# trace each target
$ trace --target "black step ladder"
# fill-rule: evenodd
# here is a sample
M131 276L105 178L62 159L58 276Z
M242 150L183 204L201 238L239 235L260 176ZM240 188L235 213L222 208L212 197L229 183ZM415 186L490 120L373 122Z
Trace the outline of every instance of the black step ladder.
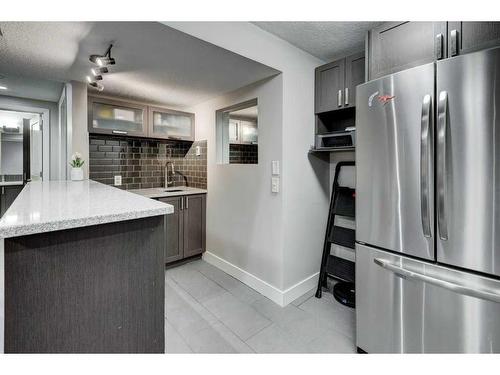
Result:
M355 189L339 185L339 179L342 168L355 166L355 161L342 161L336 165L326 230L319 279L316 294L317 299L322 297L322 288L327 286L327 278L331 277L339 281L335 286L333 294L336 300L347 306L354 307L354 263L344 259L336 257L330 255L331 245L334 244L353 249L355 248L355 230L335 225L335 216L340 216L355 219Z

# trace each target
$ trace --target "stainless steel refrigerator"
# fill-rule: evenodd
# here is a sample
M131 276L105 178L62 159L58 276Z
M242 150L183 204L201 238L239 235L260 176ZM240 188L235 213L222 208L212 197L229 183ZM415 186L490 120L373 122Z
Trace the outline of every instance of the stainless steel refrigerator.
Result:
M410 69L357 86L356 129L357 135L356 158L356 281L357 347L368 352L500 352L500 47L444 60Z

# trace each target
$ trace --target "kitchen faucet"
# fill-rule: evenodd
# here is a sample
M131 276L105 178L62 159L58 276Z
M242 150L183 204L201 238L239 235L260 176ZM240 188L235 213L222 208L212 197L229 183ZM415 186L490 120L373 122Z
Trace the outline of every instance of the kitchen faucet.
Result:
M169 161L167 161L165 165L165 179L164 184L166 188L174 183L174 180L172 179L169 180L169 164L170 166L170 170L172 178L175 174L174 163Z

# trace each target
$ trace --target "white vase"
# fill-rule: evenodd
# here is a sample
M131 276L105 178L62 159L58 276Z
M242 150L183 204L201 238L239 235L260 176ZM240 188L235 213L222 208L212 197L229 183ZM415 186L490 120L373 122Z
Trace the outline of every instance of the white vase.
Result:
M71 170L71 180L74 181L79 181L83 180L83 168L81 167L77 168L73 167Z

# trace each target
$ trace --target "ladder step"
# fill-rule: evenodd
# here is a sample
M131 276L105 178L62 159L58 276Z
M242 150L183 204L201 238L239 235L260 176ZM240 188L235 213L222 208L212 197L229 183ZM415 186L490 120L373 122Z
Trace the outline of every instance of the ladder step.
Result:
M338 187L338 191L337 193L333 211L334 214L348 217L353 218L355 217L355 190L347 187Z
M353 249L355 248L355 230L338 226L334 226L330 232L329 237L329 242L342 246L347 247Z
M327 274L336 278L346 281L354 282L355 278L355 263L351 261L333 255L329 255L326 270Z

